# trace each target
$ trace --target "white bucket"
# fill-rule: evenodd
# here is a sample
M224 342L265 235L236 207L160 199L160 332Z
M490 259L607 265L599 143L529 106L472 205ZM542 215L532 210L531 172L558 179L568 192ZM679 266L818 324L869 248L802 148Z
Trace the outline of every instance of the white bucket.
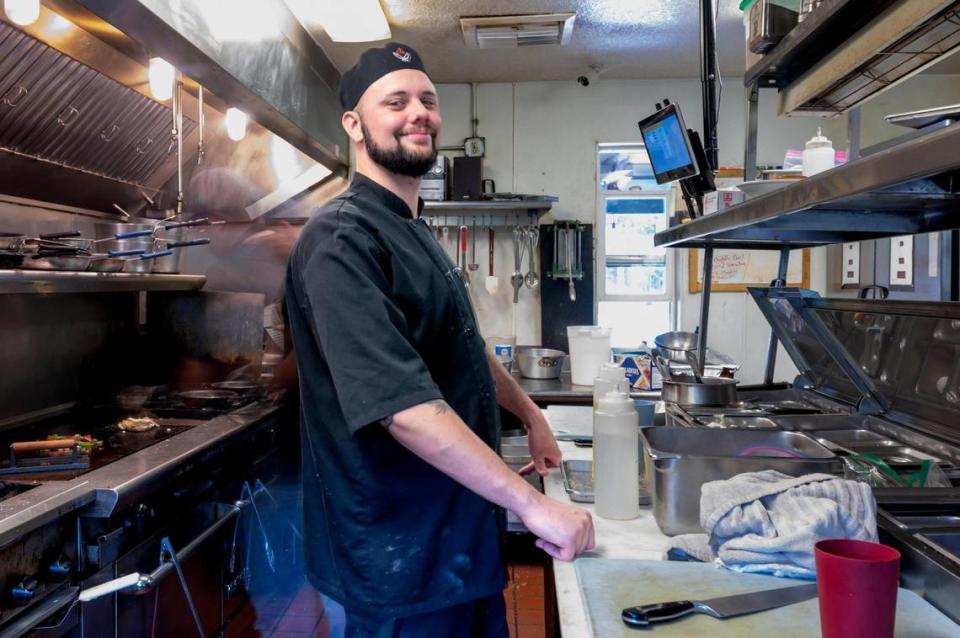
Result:
M595 378L601 365L610 361L611 353L610 336L611 332L609 328L603 328L599 326L567 326L567 332L569 341L571 382L577 385L592 386Z

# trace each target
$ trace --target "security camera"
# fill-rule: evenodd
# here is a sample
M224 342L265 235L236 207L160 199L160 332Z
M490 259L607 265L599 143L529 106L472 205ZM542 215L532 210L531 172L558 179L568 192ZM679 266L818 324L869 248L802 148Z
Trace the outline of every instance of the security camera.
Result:
M586 75L582 75L578 77L577 76L577 81L580 85L585 87L590 85L590 80Z

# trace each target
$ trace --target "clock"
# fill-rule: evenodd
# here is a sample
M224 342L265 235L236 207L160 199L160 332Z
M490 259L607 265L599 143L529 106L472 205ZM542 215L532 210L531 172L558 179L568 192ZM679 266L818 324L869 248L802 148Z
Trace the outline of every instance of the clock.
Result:
M480 157L484 156L485 150L485 138L481 137L472 137L464 139L464 154L468 157Z

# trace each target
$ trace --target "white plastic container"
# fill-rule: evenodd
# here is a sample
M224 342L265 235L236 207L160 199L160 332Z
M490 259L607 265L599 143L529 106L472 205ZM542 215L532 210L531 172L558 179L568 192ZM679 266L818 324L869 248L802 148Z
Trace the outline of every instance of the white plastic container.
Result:
M639 439L636 408L626 393L609 392L600 399L595 419L594 454L594 489L596 514L603 518L625 520L639 517Z
M811 176L835 167L835 152L831 140L823 136L820 128L818 126L817 135L808 141L802 155L803 168L802 173L805 176Z
M610 329L597 326L568 326L567 330L569 345L571 379L572 383L577 385L592 386L594 380L601 365L610 362L611 355L610 336Z

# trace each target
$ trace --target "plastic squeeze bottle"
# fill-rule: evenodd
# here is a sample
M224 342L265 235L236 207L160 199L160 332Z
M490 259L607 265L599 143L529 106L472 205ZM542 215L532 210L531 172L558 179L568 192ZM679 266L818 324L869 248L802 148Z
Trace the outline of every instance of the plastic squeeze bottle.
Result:
M628 383L626 377L626 371L619 364L611 363L603 363L600 367L594 380L593 405L593 421L594 425L593 429L594 441L596 436L596 412L598 408L599 400L607 393L612 391L628 393Z
M595 433L593 445L595 474L594 487L596 515L604 518L624 520L639 517L639 464L637 415L633 402L625 392L609 392L600 398L595 421Z

